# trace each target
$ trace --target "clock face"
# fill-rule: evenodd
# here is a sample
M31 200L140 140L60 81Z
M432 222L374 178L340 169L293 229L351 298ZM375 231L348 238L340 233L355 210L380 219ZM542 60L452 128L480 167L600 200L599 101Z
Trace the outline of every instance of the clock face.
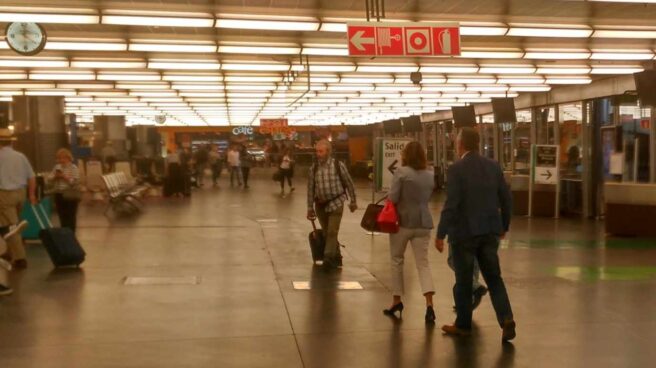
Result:
M9 23L6 32L6 42L16 52L23 55L34 55L40 52L44 47L46 43L46 34L43 28L38 23L21 22Z

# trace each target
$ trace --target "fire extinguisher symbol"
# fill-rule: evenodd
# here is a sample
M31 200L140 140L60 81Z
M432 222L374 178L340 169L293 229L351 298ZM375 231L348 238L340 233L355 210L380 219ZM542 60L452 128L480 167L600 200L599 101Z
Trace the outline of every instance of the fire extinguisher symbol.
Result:
M439 33L439 38L438 38L440 46L441 49L443 54L451 54L451 34L449 29L445 29Z

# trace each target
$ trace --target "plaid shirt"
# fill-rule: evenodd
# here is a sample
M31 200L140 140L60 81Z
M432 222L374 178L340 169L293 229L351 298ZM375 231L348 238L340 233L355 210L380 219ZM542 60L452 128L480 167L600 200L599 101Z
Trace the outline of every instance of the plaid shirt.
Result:
M307 201L309 210L313 209L316 202L320 203L325 206L326 212L330 213L342 207L347 198L351 197L351 203L356 203L356 198L353 181L344 163L338 161L340 172L337 172L335 167L334 158L330 158L324 163L317 163L310 168L308 184L308 194Z

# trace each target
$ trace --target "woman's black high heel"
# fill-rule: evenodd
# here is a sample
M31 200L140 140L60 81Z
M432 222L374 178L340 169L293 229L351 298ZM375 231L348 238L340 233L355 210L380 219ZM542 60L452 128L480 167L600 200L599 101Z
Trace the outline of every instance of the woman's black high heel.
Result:
M425 319L426 324L432 324L435 322L436 316L434 310L432 306L427 306L426 312Z
M395 317L395 312L399 311L399 318L402 318L402 314L404 307L403 303L399 302L391 307L390 309L384 309L383 312L385 315Z

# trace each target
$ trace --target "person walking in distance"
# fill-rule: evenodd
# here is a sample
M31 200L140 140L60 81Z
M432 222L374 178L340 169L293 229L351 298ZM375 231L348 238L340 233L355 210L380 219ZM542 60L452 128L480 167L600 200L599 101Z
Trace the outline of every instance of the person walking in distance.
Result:
M342 266L342 256L339 248L338 237L345 201L350 198L349 208L352 213L358 208L353 181L346 166L331 156L332 149L330 142L321 139L316 145L317 162L310 169L308 183L307 206L308 206L307 217L311 222L318 218L326 238L326 243L323 264L324 269L329 270Z
M227 155L227 159L230 170L230 181L231 187L234 187L234 180L236 176L238 185L242 187L242 175L240 165L241 167L240 157L240 153L236 145L232 145L229 150Z
M281 188L281 196L285 197L285 181L286 179L290 188L290 193L294 191L295 189L293 185L293 176L294 172L293 169L294 161L291 152L288 148L284 148L281 155L279 167L280 173L282 177L280 182Z
M16 151L12 148L12 143L15 139L11 130L7 129L0 129L0 234L4 239L9 250L8 254L0 254L5 260L13 262L13 267L18 269L27 268L26 255L21 236L22 230L27 226L27 222L19 220L19 211L26 199L26 188L31 204L37 204L36 189L36 178L33 170L28 160L23 154Z
M242 176L244 187L245 190L250 188L248 184L249 179L250 175L250 171L253 164L253 157L248 151L247 147L243 143L240 147L240 160Z
M434 175L432 171L427 169L427 163L426 154L421 144L417 142L409 142L402 151L402 167L395 170L393 180L388 195L388 199L395 204L399 218L399 231L390 235L390 246L393 302L391 308L383 310L386 315L394 316L396 312L402 313L404 307L401 298L404 293L404 253L409 242L415 255L415 262L419 276L421 288L426 301L425 323L430 324L434 323L436 317L433 307L433 296L435 292L428 257L431 230L433 226L433 220L428 206L434 187Z
M107 141L101 152L104 167L107 173L112 173L115 171L116 163L116 151L113 146L113 141Z
M53 183L55 193L54 197L57 211L61 226L68 228L74 232L76 231L77 213L80 198L79 185L79 171L76 165L72 163L73 157L69 150L63 148L57 151L56 156L57 163L50 174L49 178Z
M501 274L498 252L499 240L504 237L509 228L511 215L511 195L499 164L479 154L479 134L474 128L464 128L458 136L456 142L458 154L461 158L449 168L447 175L447 197L442 211L435 244L438 251L442 252L444 248L444 240L447 236L452 251L456 277L454 293L457 317L454 325L446 325L441 328L446 334L461 336L470 334L472 321L472 281L474 260L478 260L481 272L488 286L498 322L502 329L502 338L504 342L516 338L515 323L508 295Z
M212 173L212 182L214 187L218 187L218 180L220 176L223 166L223 160L222 156L219 152L218 147L214 145L212 145L208 155L209 157L209 161Z

